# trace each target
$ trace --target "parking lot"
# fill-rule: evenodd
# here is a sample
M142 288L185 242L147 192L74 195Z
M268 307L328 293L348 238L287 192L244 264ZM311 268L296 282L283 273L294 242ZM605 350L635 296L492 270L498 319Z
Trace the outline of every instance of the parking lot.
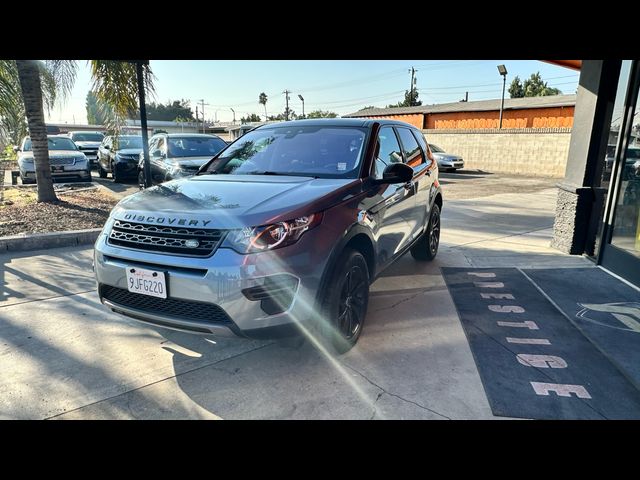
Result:
M0 369L0 418L76 418L371 419L493 419L471 351L440 270L443 266L590 266L585 258L567 256L549 247L556 199L555 180L464 172L440 175L445 197L441 249L434 263L418 264L407 254L373 284L364 331L356 347L345 355L335 357L307 342L297 349L276 343L198 336L142 325L107 311L98 301L91 266L91 247L77 247L0 257ZM137 190L136 184L115 184L109 179L97 181L121 196Z

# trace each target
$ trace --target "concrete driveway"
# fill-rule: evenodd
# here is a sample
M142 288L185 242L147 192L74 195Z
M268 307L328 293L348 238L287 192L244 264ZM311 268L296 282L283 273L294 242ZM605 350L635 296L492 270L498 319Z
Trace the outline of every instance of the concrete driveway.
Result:
M459 191L469 191L468 182L480 182L486 177L460 179L460 174L442 175L446 198L443 213L443 239L437 260L429 264L418 264L408 254L374 283L363 335L355 349L339 357L325 354L308 342L300 348L284 347L276 343L198 336L145 326L107 311L98 301L91 268L91 248L72 248L0 257L0 411L0 418L102 418L347 419L478 419L493 418L460 322L439 270L441 266L588 266L592 264L581 257L569 257L549 248L556 193L550 180L525 193L506 193L470 198Z

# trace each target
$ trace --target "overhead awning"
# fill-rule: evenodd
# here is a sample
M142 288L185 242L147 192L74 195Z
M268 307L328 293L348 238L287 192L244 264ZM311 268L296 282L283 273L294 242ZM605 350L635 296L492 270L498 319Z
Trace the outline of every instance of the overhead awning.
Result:
M582 62L581 60L542 60L542 61L564 67L579 71L581 70L581 66Z

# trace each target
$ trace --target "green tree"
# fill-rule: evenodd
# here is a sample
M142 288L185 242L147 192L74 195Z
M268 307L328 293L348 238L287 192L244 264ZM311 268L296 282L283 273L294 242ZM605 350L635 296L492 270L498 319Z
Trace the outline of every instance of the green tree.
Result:
M268 118L266 106L268 99L268 95L267 97L266 93L263 92L259 94L259 103L263 105L264 106L265 114L265 120L269 119Z
M87 120L88 124L97 125L103 125L108 123L108 119L114 114L110 110L109 106L98 100L95 94L91 90L87 94L86 100Z
M335 118L339 115L337 113L329 111L316 110L311 112L306 115L306 118L312 119L313 118Z
M152 102L146 105L148 120L171 121L178 117L184 118L190 121L195 121L192 110L189 105L190 101L182 99L173 101L169 100L166 104Z
M26 117L34 155L38 197L38 202L56 202L57 198L53 188L49 158L47 133L44 119L45 109L49 110L58 98L65 99L69 94L75 81L77 62L70 60L52 60L43 62L31 60L0 60L0 116L4 118L6 109L21 103ZM107 127L117 133L127 117L138 108L137 68L134 63L128 62L97 60L90 60L92 87L98 101L110 106L110 116L105 123ZM143 67L143 82L148 93L153 93L152 73L147 63Z
M411 92L408 90L405 91L405 96L404 101L398 102L397 104L393 104L387 105L387 108L405 107L414 106L418 106L422 105L422 101L418 99L418 91L414 88Z
M519 77L517 76L516 76L511 83L509 88L508 91L510 95L510 98L520 98L524 97L524 89L521 81Z
M548 86L547 82L544 82L539 72L531 74L530 78L525 80L521 85L520 83L520 79L516 76L510 85L509 90L511 98L531 97L557 95L562 94L561 90Z
M246 116L248 117L243 117L241 118L241 122L242 124L252 122L259 122L262 120L258 114L253 113L248 115Z

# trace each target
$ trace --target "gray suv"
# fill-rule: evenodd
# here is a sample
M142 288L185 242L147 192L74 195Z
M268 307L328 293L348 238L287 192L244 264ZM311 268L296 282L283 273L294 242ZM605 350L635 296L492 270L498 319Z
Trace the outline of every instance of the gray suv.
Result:
M60 181L72 179L83 180L91 183L91 175L90 162L84 153L80 151L74 142L66 136L48 135L48 149L52 180ZM18 151L18 163L21 180L23 184L31 184L36 183L35 164L35 160L30 137L25 137Z
M438 179L438 167L420 130L406 123L388 120L324 119L277 123L261 126L235 141L202 167L196 175L162 184L127 197L114 208L95 245L94 262L100 300L113 311L155 325L204 334L236 335L255 339L310 334L340 352L348 351L359 339L366 316L370 284L385 269L409 251L416 260L433 260L438 249L443 198Z

